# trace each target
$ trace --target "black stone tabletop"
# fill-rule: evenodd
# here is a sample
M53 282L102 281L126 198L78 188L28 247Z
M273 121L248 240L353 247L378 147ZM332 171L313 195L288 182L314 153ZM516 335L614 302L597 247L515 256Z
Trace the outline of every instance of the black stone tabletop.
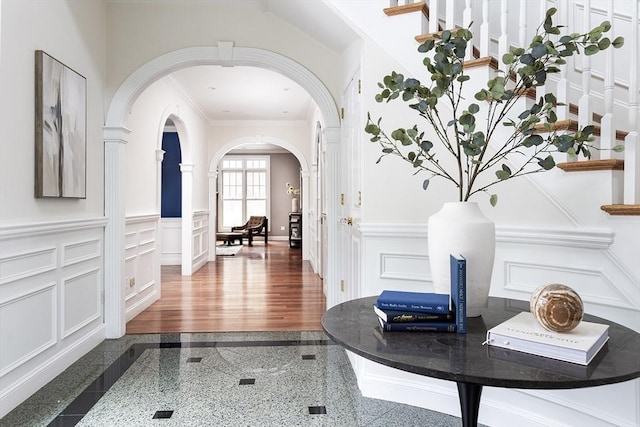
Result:
M377 296L352 300L335 306L326 312L322 320L323 329L330 338L348 350L365 358L390 367L417 374L446 380L509 388L536 389L568 389L595 386L621 382L640 377L640 334L619 324L595 316L585 315L583 320L610 325L608 342L587 366L485 345L487 330L523 311L528 311L528 302L491 297L480 318L468 318L468 334L428 332L382 332L373 309Z

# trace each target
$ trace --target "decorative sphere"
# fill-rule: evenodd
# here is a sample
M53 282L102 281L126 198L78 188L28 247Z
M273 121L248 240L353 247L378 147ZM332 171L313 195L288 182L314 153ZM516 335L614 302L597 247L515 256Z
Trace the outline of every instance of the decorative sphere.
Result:
M545 329L556 332L567 332L573 329L579 324L583 317L584 309L583 303L580 297L573 289L568 286L560 284L549 284L538 287L533 294L530 301L530 311L534 317Z

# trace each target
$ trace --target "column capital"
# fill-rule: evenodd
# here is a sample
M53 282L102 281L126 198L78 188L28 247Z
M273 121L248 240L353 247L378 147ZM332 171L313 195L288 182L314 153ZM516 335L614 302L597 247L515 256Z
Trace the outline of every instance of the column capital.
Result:
M180 163L180 169L182 173L189 173L193 172L194 168L194 164Z
M131 130L125 127L109 127L105 126L103 129L103 136L105 143L116 143L127 144L128 140Z

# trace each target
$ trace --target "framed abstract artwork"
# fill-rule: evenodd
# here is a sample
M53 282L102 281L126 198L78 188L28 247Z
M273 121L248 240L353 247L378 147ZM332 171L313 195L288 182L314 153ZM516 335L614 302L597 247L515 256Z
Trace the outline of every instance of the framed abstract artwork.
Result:
M86 81L84 77L55 59L43 51L37 50L35 54L35 68L36 74L35 97L35 197L40 198L56 197L73 198L86 198L86 138L87 92Z

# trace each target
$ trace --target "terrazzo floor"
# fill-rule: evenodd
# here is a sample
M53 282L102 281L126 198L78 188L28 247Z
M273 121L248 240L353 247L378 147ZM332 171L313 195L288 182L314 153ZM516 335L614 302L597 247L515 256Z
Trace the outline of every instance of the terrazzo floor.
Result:
M0 426L14 427L23 426L176 426L395 426L461 426L459 418L411 406L362 397L357 387L354 373L343 349L329 340L320 332L261 332L257 333L215 333L127 335L119 340L106 340L19 406L0 420Z

